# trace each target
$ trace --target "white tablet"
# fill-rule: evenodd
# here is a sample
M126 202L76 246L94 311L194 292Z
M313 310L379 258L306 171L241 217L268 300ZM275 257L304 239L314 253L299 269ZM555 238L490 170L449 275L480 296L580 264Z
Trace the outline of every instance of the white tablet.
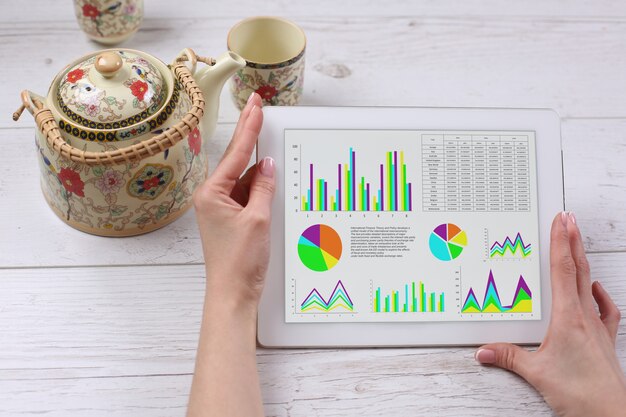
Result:
M539 109L390 108L343 107L267 107L257 150L259 160L267 155L275 158L277 191L273 203L270 264L258 318L258 342L265 347L468 345L490 342L539 343L543 338L550 316L549 237L552 218L564 208L559 116L554 111Z

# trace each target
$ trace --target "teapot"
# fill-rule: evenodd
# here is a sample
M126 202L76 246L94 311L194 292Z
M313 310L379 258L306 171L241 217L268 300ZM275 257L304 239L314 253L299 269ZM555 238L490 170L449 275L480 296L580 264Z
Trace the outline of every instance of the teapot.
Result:
M43 195L47 203L62 221L81 231L102 236L132 236L153 231L179 218L190 207L193 190L205 180L208 173L207 142L215 130L221 90L226 80L237 70L245 66L245 61L234 52L227 52L216 59L199 57L190 49L184 49L170 66L146 53L129 49L109 49L88 54L71 63L54 78L46 98L26 90L21 93L22 105L12 116L17 121L24 109L28 109L37 124L36 143ZM198 61L206 65L197 69Z

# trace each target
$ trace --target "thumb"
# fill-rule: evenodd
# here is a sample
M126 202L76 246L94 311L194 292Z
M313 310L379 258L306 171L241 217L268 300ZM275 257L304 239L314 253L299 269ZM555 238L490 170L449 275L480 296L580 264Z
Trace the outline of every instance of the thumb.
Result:
M476 361L484 365L493 365L513 372L521 376L526 379L526 372L528 368L527 364L531 353L514 344L504 343L495 343L482 346L476 351L475 356Z
M251 182L248 203L246 207L247 208L265 217L270 218L271 203L275 188L275 165L274 160L270 157L266 157L257 165L257 170Z

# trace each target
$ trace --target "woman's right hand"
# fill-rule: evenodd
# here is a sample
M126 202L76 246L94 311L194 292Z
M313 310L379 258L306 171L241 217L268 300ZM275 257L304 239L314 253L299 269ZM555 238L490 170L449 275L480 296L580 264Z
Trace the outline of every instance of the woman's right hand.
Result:
M598 281L591 283L589 266L585 254L581 236L573 213L560 213L553 221L551 235L551 252L552 312L550 324L546 336L537 351L530 352L512 344L499 343L482 346L476 353L476 360L483 364L493 365L515 372L534 386L559 416L626 416L626 380L616 354L615 345L620 318L620 311ZM598 307L600 314L595 311L594 300Z

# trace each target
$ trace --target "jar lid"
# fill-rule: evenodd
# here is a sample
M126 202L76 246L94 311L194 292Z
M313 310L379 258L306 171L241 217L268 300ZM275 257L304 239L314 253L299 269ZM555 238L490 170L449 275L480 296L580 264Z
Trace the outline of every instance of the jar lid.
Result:
M143 121L155 114L164 105L168 95L166 78L153 63L149 62L149 57L130 50L108 50L88 57L84 60L70 67L65 73L61 74L56 93L60 111L75 124L94 129L115 129L129 126Z

